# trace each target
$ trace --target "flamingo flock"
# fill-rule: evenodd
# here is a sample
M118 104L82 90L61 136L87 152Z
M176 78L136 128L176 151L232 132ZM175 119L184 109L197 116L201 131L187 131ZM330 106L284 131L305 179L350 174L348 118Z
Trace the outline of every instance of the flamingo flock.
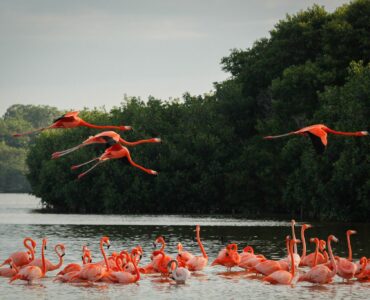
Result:
M303 223L301 231L301 240L289 235L285 239L287 250L287 257L279 260L268 259L263 254L256 254L252 246L246 246L240 254L238 250L238 245L234 243L227 244L209 266L219 265L227 268L226 275L243 274L247 278L255 278L267 284L295 285L305 281L316 284L329 284L337 276L348 282L355 280L361 282L370 282L370 258L363 257L357 262L353 261L350 236L357 233L353 230L347 230L348 257L333 256L332 242L337 243L338 239L333 235L329 235L325 241L315 237L310 238L310 242L315 244L315 251L307 255L305 239L305 230L313 226ZM128 284L137 282L149 274L157 274L161 277L160 282L183 284L189 281L194 273L203 272L208 265L208 256L200 238L200 226L196 225L196 237L201 255L196 255L184 250L182 244L178 242L176 258L166 252L166 241L161 235L153 243L155 249L150 256L150 263L140 267L140 263L144 253L140 245L136 246L130 250L121 250L108 255L105 250L110 248L110 239L105 236L100 239L100 253L104 260L93 262L92 254L86 245L82 246L81 262L70 263L57 273L53 280L62 283L92 283L101 282L116 284ZM20 279L30 284L45 277L47 273L62 268L66 249L63 244L55 245L54 250L59 260L55 265L45 258L47 238L42 239L41 252L41 257L36 259L36 242L27 236L24 240L24 245L27 251L11 253L0 266L0 276L9 278L9 284ZM295 245L303 244L302 255L294 251ZM232 272L231 268L242 268L244 272L236 271ZM292 227L294 232L295 221L292 219ZM325 249L327 244L328 254Z

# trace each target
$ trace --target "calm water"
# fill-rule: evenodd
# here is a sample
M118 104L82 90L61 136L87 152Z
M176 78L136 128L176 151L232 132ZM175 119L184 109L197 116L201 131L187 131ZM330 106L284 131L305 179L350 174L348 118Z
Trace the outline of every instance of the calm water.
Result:
M141 264L146 264L153 249L152 242L160 234L166 238L167 244L166 252L175 254L177 242L181 241L186 250L199 254L199 250L194 237L195 224L201 224L201 237L211 262L216 256L219 250L229 241L236 242L242 247L246 245L253 245L257 252L275 259L284 257L284 237L290 233L289 222L261 221L216 217L165 216L87 215L46 214L32 213L31 210L39 207L39 200L31 196L23 194L0 194L0 260L4 259L12 252L23 249L22 241L27 235L35 238L39 244L42 237L47 236L50 246L60 242L64 243L66 247L65 263L80 261L82 245L88 243L95 261L102 259L98 249L100 236L110 236L111 246L109 252L130 248L138 244L142 245L145 253ZM0 299L24 298L27 294L27 299L116 299L120 298L159 299L211 299L239 299L243 298L260 299L329 299L370 299L370 283L362 284L358 283L344 284L338 277L332 285L319 286L300 282L296 287L267 285L256 279L243 275L226 276L222 274L224 267L208 267L198 276L194 276L184 285L156 282L157 275L144 275L138 284L127 285L97 284L91 287L52 282L55 272L50 272L39 284L29 285L19 281L11 285L8 284L8 279L0 278ZM370 224L343 224L336 223L324 224L313 224L314 228L307 230L307 237L316 236L325 237L332 232L341 240L334 247L335 254L346 257L345 231L350 228L359 231L353 238L354 258L357 259L364 255L370 257ZM52 247L48 247L47 257L55 262L56 255L52 252ZM314 248L309 244L309 252ZM40 253L38 245L37 256Z

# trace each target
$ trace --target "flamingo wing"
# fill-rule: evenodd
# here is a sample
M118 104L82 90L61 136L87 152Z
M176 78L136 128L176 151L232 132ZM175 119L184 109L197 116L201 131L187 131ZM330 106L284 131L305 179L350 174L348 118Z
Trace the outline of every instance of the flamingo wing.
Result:
M61 120L69 122L67 121L73 121L77 116L79 112L77 111L73 111L75 112L69 112L56 119L53 120L53 123L55 123Z
M316 135L310 132L307 132L315 149L315 151L319 154L323 154L326 148L325 144L323 144L322 139ZM325 139L326 141L326 138Z
M118 142L111 137L109 136L101 136L101 138L105 140L107 144L107 148L108 148L116 144Z

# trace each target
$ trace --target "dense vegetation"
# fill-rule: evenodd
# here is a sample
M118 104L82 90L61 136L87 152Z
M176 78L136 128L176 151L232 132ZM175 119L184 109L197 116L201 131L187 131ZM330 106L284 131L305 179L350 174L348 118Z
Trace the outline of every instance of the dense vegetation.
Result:
M288 132L314 123L323 123L337 130L348 131L367 130L370 118L370 1L360 0L339 8L333 13L326 12L322 7L316 6L284 19L276 24L269 37L256 41L252 48L245 50L235 50L222 60L224 70L232 74L228 80L215 84L215 93L202 96L185 95L181 101L167 102L151 98L146 102L130 97L120 106L109 111L84 111L82 115L88 122L132 125L136 131L122 134L129 140L160 136L164 143L142 145L131 149L133 159L142 165L160 171L159 177L150 176L117 160L106 163L81 180L76 182L77 172L69 170L72 164L85 161L102 153L104 146L91 146L58 160L50 160L50 153L74 146L97 131L84 128L44 132L37 139L28 156L29 178L34 194L40 197L46 206L57 211L115 213L231 213L249 216L288 215L307 218L344 220L368 220L370 213L370 138L330 136L328 149L323 156L316 155L308 137L294 137L273 141L262 140L263 135Z
M9 107L5 113L0 119L0 192L30 192L31 190L30 186L25 176L27 172L26 158L29 147L33 142L33 137L27 137L20 139L13 139L12 134L19 132L27 131L45 126L51 122L55 116L59 115L60 113L56 108L47 106L23 105L14 105Z

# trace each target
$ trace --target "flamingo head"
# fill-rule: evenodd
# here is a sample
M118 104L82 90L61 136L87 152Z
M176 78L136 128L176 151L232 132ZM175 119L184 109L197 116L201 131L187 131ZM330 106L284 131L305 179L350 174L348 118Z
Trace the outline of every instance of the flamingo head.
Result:
M254 250L252 246L246 246L243 250L243 252L249 252L253 254L254 252Z
M320 240L320 250L322 251L326 249L326 241L324 240Z
M347 230L347 235L357 234L357 231L353 230Z
M158 172L154 170L149 170L149 172L152 176L153 175L157 176L158 174Z
M361 135L365 136L369 135L369 132L367 131L361 131Z
M290 241L291 238L290 235L287 235L285 239L286 241Z
M328 241L331 241L338 242L338 240L334 235L330 235L328 238Z
M102 237L101 240L101 245L106 244L107 245L107 249L109 249L110 245L110 243L109 238L105 236L106 237Z
M119 130L126 131L132 130L132 127L130 126L119 126Z
M177 246L178 251L179 253L183 251L183 247L181 243L179 242Z
M46 250L47 248L47 238L43 238L42 243L43 249Z
M238 249L238 248L237 244L233 243L235 244L229 244L226 246L226 250L229 251L237 251Z
M62 252L60 256L63 257L65 256L65 246L62 244L57 244L55 247L55 249L59 248L61 252Z
M294 226L296 225L296 222L293 218L291 221L291 225Z
M196 232L200 232L200 225L196 225Z
M156 246L156 244L159 243L163 245L165 244L165 241L163 236L161 236L157 237L157 238L153 244L155 248Z
M312 225L310 224L304 224L303 227L304 231L305 230L309 228L312 228Z
M161 138L154 138L154 141L157 143L161 143L162 142Z

